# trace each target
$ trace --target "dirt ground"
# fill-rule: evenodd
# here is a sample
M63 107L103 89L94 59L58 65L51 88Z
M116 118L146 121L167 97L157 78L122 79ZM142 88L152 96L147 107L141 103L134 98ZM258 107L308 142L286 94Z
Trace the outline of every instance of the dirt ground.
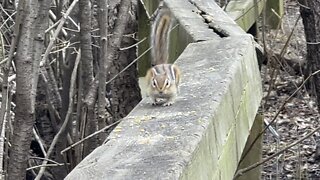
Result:
M293 97L291 101L287 102L283 109L277 118L276 122L273 126L279 136L275 136L268 130L265 134L263 142L263 159L284 148L289 144L301 138L320 125L319 120L319 116L314 99L307 94L305 88L301 88L303 89ZM263 179L320 179L320 159L316 158L316 145L319 140L320 132L318 132L304 141L299 145L292 147L283 154L275 158L263 165ZM273 68L271 64L262 66L261 76L263 80L264 98L261 107L266 120L269 122L273 119L286 99L292 94L303 81L303 77L297 73L293 73L289 70L276 70L277 77L272 76ZM299 7L295 0L287 0L285 4L285 15L283 19L283 27L277 30L269 30L266 35L266 42L270 56L275 55L280 53L292 30L296 21L299 16ZM285 54L284 59L296 62L303 62L306 54L306 50L302 20L300 18Z

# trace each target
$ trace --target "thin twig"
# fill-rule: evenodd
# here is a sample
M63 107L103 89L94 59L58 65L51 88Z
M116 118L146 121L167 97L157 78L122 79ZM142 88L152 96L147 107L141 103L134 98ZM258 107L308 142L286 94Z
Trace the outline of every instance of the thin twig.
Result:
M81 50L79 50L79 52L77 55L76 60L73 71L72 72L70 84L69 101L68 110L63 123L59 131L55 136L50 146L46 156L44 157L48 160L58 140L61 135L65 130L68 123L71 118L70 117L72 113L73 107L73 102L76 77L77 77L77 73L78 65L80 61L81 57ZM46 167L44 166L42 166L38 174L35 179L36 180L40 180L44 172ZM42 164L43 165L46 165L48 161L46 160L44 160Z
M241 176L245 173L255 168L276 157L284 152L290 148L298 144L311 136L315 133L320 130L320 126L315 129L307 134L307 135L302 138L298 140L293 143L292 143L276 153L268 157L261 161L251 165L249 167L238 170L233 179L235 179Z
M60 46L64 46L62 48L54 51L51 51L50 54L58 53L59 52L63 51L68 48L70 48L70 44L71 46L70 41L66 41Z
M44 156L46 156L47 153L46 152L44 146L40 137L34 127L33 129L33 134L40 147L41 150Z
M238 20L246 15L247 15L247 13L251 11L251 8L252 10L255 6L254 3L251 7L247 8L245 12L244 12L238 17L233 21L238 21ZM260 0L256 2L259 3L262 1L263 1L265 0Z
M6 107L8 99L8 85L9 87L8 81L9 73L11 64L14 54L19 37L21 27L20 29L20 27L22 20L23 15L24 17L24 8L25 0L20 0L19 3L19 12L17 16L16 17L15 26L12 39L11 40L11 44L7 61L5 66L3 69L3 73L4 75L2 85L2 101L0 113L0 124L1 126L4 120L6 109L8 107ZM0 133L1 135L1 131Z
M128 65L118 73L109 80L105 83L108 84L114 80L116 78L122 73L135 63L137 61L150 50L153 48L151 47L144 52L138 57L135 59Z
M33 169L47 167L51 167L62 166L66 165L63 163L59 163L61 164L51 164L39 165L27 168L26 170L28 171Z
M12 17L14 14L15 13L17 12L13 12L13 13L11 16L3 7L1 3L0 5L0 9L7 15L10 20L14 22L14 21Z
M40 63L40 66L42 66L46 63L51 50L53 46L55 41L61 30L69 15L79 0L74 0L67 10L65 14L63 15L59 21L59 24L52 37L48 45L46 50Z
M146 14L149 20L151 17L149 13L143 0L140 0L140 2L144 9L144 11Z
M12 19L10 18L16 14L16 12L13 12L11 16L10 14L9 17L4 21L0 27L1 30L3 26L6 25L7 21L10 19Z
M1 62L0 60L0 65L1 65L7 61L8 59L9 58L4 58ZM1 37L2 37L2 36L1 35Z
M282 19L281 15L279 15L272 7L271 9L272 13L278 17L278 19Z
M282 105L280 109L274 118L271 122L267 124L266 128L257 136L248 149L241 158L239 162L240 164L248 154L251 149L255 143L259 138L265 131L267 128L271 127L272 124L280 113L281 111L284 107L288 100L289 101L292 97L291 95L289 100L288 98ZM301 16L299 15L295 22L295 24L292 30L291 31L289 36L286 41L284 46L281 50L279 59L275 57L275 58L279 64L279 65L285 69L282 63L282 59L285 53L285 51L289 45L289 43L293 35L293 33L298 23ZM271 89L274 85L277 75L278 71L277 69L273 69L271 78L275 80L273 81L272 81L270 86L269 87L267 95L265 98L265 106L267 103L267 101L271 91ZM295 91L294 96L303 86L298 87L294 81L293 83L298 91ZM309 76L306 80L310 78ZM264 46L265 47L266 47L265 43ZM275 76L274 74L275 72ZM302 85L304 85L303 83ZM273 78L274 77L276 78Z
M57 26L60 22L60 20L56 22L44 31L46 32L44 33L47 33Z
M56 22L55 21L57 22L55 24L59 22L60 20L57 21L56 18L57 20L56 15L51 11L53 10L49 10L49 17L51 18L52 22ZM63 36L66 37L68 36L67 32L63 29L62 30ZM49 31L46 30L45 32L47 33Z
M136 43L130 46L122 48L120 48L121 52L123 50L126 50L136 46L143 42L148 38L144 37L143 39Z
M305 42L307 43L305 44L316 45L320 44L320 42Z
M6 133L4 132L7 128L7 136L10 137L9 133L13 133L12 122L11 112L12 100L13 93L11 89L14 87L12 86L10 86L9 92L8 103L6 112L6 116L3 123L3 129L1 133L1 136L5 138ZM11 145L9 141L7 141L9 140L5 141L5 146L3 149L5 155L6 155L3 160L1 160L2 165L3 169L7 171L8 170L9 148ZM11 128L12 129L8 128L8 126L10 127L11 124ZM3 173L0 174L4 175Z
M76 146L80 144L86 140L89 139L94 136L99 134L100 133L101 133L113 126L121 122L121 118L120 120L116 121L113 123L93 133L89 135L77 142L73 144L61 151L61 155L62 154Z
M282 104L274 117L266 127L261 131L250 145L248 149L250 150L256 142L262 135L269 127L270 126L274 123L281 112L284 108L285 106L292 98L296 94L302 89L307 81L313 76L319 73L320 71L320 70L318 70L307 77L299 87L287 98ZM245 155L241 158L240 163L248 153L248 150Z
M12 98L9 98L13 95L9 94L8 101L7 100L6 110L2 126L1 127L2 131L1 129L0 144L0 174L3 175L5 171L4 167L3 165L5 161L4 160L5 155L8 155L4 153L5 151L5 145L4 145L6 137L6 131L5 133L6 127L6 123L7 123L9 118L11 118L10 115L10 102ZM7 90L10 92L10 89Z
M296 1L297 4L302 7L306 9L310 10L311 8L307 6L300 3L298 2L300 1Z
M30 156L29 158L31 159L35 159L46 160L52 163L57 164L61 164L53 160L40 157L34 156Z
M290 42L292 35L293 37L294 31L296 28L301 17L301 15L299 15L296 20L293 28L289 35L289 37L288 37L286 42L285 43L284 47L281 49L280 56L280 61L282 61L282 59L285 53L288 46L289 46L289 42Z
M81 31L77 29L77 30L66 27L64 27L64 29L72 32L76 32L79 33Z
M80 32L80 25L75 22L76 21L71 18L73 17L68 16L68 18L73 24L73 25L77 27L78 32ZM63 11L62 14L64 14Z

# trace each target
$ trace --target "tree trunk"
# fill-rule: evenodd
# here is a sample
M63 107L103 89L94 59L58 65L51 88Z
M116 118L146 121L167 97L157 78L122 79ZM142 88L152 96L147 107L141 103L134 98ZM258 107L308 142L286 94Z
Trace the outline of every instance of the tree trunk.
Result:
M20 40L17 46L17 52L15 60L17 69L17 76L16 81L17 85L16 92L16 112L15 121L13 125L13 138L11 142L12 146L10 150L10 154L8 174L8 179L25 179L27 163L32 135L32 129L34 124L35 106L35 98L39 72L39 65L45 44L43 43L45 30L48 26L48 12L51 1L47 0L39 1L35 0L33 1L26 1L24 7L25 14L22 23Z
M92 46L91 33L92 23L91 2L88 0L79 0L80 18L80 33L81 55L81 77L83 85L83 95L84 95L83 99L85 100L88 94L93 83L93 61ZM81 115L82 113L82 118L81 122L84 128L83 137L84 137L96 131L97 127L97 121L94 116L94 111L95 97L93 102L84 102L83 105ZM94 148L98 146L98 142L93 138L92 140L84 142L83 157L90 153Z
M123 10L128 16L119 22L120 18L115 19L114 12L122 13L121 7L123 9L127 2L122 2L127 0L122 0L121 5L119 11L116 11L120 4L120 0L115 0L110 2L109 19L110 19L109 26L109 31L111 31L111 34L123 34L121 43L114 43L115 39L109 40L109 47L110 51L115 50L114 58L118 60L111 61L109 78L117 74L129 64L133 60L136 58L136 46L124 51L119 51L120 47L127 47L135 43L136 43L135 34L137 31L137 15L136 17L137 9L137 1L135 0L131 1L131 6L129 6L129 10ZM125 116L140 102L141 98L140 89L138 83L138 75L136 62L135 64L118 76L115 80L110 83L112 115L113 115L113 122ZM117 23L122 23L123 26L123 32L118 30L122 28L117 29ZM121 15L122 18L125 15Z
M106 68L106 64L108 53L108 40L107 42L108 36L108 2L105 0L98 0L98 20L100 32L100 48L99 69L99 77L98 98L98 124L100 130L106 126L106 81L107 77ZM106 133L101 133L99 136L99 143L102 144L106 137Z
M304 26L305 33L307 45L307 69L306 76L310 75L314 72L320 69L320 0L299 0L299 3L303 5L301 6L300 7L300 11ZM320 73L318 73L311 78L311 87L314 87L315 94L317 99L317 104L319 112L320 112Z
M75 7L77 0L68 7L68 1L56 1L55 7L51 7L52 13L48 14L51 2L47 0L37 0L31 1L19 0L24 13L20 29L21 33L17 33L12 36L19 38L16 45L12 46L12 54L16 51L15 60L17 69L15 102L17 105L15 111L15 119L13 123L13 134L12 139L8 138L12 144L10 148L9 179L25 179L28 156L30 156L30 145L32 138L32 129L35 124L41 139L34 139L32 149L39 144L44 146L47 156L59 163L69 163L64 166L50 167L44 178L52 179L63 179L69 171L99 144L98 138L94 137L67 151L61 156L61 150L73 143L78 141L86 136L127 115L141 99L140 90L138 84L138 76L136 63L120 74L119 73L136 58L136 46L132 46L136 43L137 21L136 13L137 0L102 0L96 1L80 0L76 10L72 11L71 18L66 20L64 14L60 16L59 13L68 8L67 14ZM45 68L41 67L41 78L38 84L39 66L44 47L44 40L45 30L48 30L48 20L49 14L54 23L67 21L64 27L61 31L61 24L51 27L46 35L55 40L50 42L47 52L44 57L46 59ZM74 71L74 67L77 51L81 48L81 60L78 69ZM37 157L43 157L44 151L32 151ZM107 133L100 133L100 144L105 140ZM76 78L76 84L71 92L71 73L73 78L72 83ZM114 117L107 122L105 116L108 112ZM94 19L98 1L98 7L99 19ZM62 34L57 37L52 35L53 30ZM28 162L38 166L39 159ZM106 86L106 82L116 75L118 76ZM69 125L64 123L65 117L69 117ZM45 168L42 167L38 177L42 176ZM38 169L28 172L32 176ZM63 123L63 131L59 131ZM56 43L52 49L52 42ZM131 46L127 49L120 48ZM110 99L106 103L106 97ZM17 16L22 13L18 11ZM47 160L41 163L46 164ZM94 21L99 20L99 24Z

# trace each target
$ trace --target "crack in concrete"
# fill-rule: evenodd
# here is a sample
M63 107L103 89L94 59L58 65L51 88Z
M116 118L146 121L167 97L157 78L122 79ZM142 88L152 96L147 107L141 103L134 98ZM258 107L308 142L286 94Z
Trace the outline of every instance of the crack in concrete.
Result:
M193 5L197 8L199 12L198 13L204 20L205 23L208 24L209 29L211 29L218 35L222 38L229 37L230 35L227 31L223 29L220 25L214 22L214 18L204 10L198 5L197 4L197 3L192 0L188 0L189 3Z

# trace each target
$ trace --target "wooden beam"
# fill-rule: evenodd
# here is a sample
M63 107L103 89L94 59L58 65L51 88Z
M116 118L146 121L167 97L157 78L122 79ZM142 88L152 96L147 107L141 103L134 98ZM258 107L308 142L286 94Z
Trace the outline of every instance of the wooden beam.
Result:
M243 30L248 31L257 20L262 11L263 8L266 0L232 0L226 5L225 10L230 17L235 21L236 21L239 26L243 28Z
M266 17L267 23L269 26L269 27L274 29L279 28L280 24L281 26L282 17L284 13L284 4L283 0L267 0L266 9Z

